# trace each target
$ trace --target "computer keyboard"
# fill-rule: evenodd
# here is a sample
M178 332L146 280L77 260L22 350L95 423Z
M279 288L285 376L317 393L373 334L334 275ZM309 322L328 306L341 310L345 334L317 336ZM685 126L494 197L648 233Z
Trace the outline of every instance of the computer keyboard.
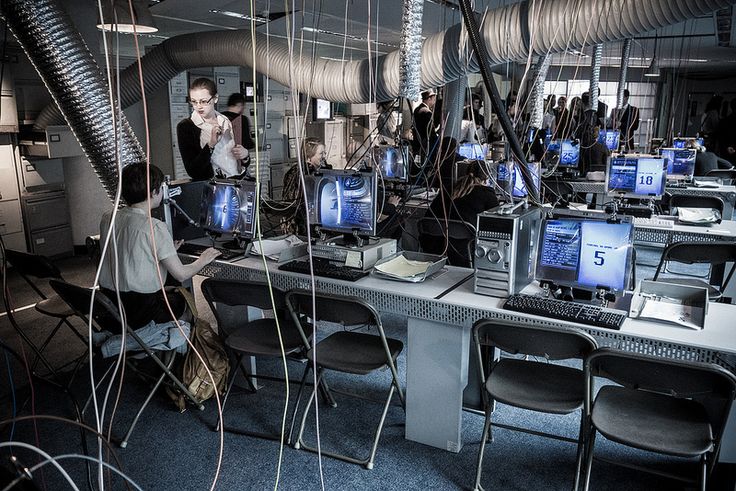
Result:
M561 320L575 322L610 329L619 330L627 316L625 312L607 309L597 306L530 295L516 294L510 296L503 304L504 309L523 313L543 316Z
M635 227L639 226L642 227L646 227L667 228L672 229L674 225L674 220L670 219L654 217L649 218L639 217L634 217L633 222Z
M313 263L315 276L319 276L349 281L355 281L366 276L369 272L332 264L326 261L314 261ZM279 266L280 270L305 274L311 274L309 261L297 260L285 263Z
M207 249L212 246L207 245L188 243L185 242L178 248L177 253L195 256L199 256ZM215 247L221 254L216 259L226 261L245 256L243 251L227 249Z

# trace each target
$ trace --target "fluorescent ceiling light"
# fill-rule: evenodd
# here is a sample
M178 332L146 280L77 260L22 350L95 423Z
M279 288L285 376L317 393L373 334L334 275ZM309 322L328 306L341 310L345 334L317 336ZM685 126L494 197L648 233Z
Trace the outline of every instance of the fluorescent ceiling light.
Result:
M301 28L302 31L328 35L335 36L357 41L367 41L367 38L362 37L353 35L320 29L307 26ZM371 43L376 45L389 47L398 48L398 46L393 44L381 42L372 39Z
M210 9L209 12L212 13L249 21L254 21L258 23L265 23L269 22L269 19L262 17L256 16L254 17L246 14L235 12L216 9Z

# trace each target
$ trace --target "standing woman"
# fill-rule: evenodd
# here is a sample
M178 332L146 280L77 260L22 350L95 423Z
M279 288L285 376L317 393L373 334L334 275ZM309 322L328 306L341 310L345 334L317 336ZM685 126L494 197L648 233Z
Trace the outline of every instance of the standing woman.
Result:
M248 158L248 150L234 141L232 125L228 118L214 109L218 99L215 83L207 78L199 78L193 81L189 89L189 101L193 108L192 115L177 124L177 137L179 149L186 170L193 181L205 180L215 177L240 177L243 172L243 161Z

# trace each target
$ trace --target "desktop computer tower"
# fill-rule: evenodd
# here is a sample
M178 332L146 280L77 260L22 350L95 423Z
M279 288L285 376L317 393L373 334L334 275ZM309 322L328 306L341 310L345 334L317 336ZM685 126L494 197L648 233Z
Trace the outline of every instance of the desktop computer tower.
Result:
M475 293L502 298L518 293L534 280L534 267L536 260L536 248L542 211L538 208L514 210L505 205L479 214L477 220L475 255L475 266L474 289Z

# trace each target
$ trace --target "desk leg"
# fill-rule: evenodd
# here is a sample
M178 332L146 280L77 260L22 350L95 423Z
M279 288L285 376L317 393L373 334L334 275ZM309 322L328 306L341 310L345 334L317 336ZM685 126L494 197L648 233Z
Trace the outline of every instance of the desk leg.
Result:
M408 318L408 327L406 409L406 431L405 435L407 439L457 453L462 449L462 411L463 391L467 384L470 334L470 327L466 328L413 318Z

